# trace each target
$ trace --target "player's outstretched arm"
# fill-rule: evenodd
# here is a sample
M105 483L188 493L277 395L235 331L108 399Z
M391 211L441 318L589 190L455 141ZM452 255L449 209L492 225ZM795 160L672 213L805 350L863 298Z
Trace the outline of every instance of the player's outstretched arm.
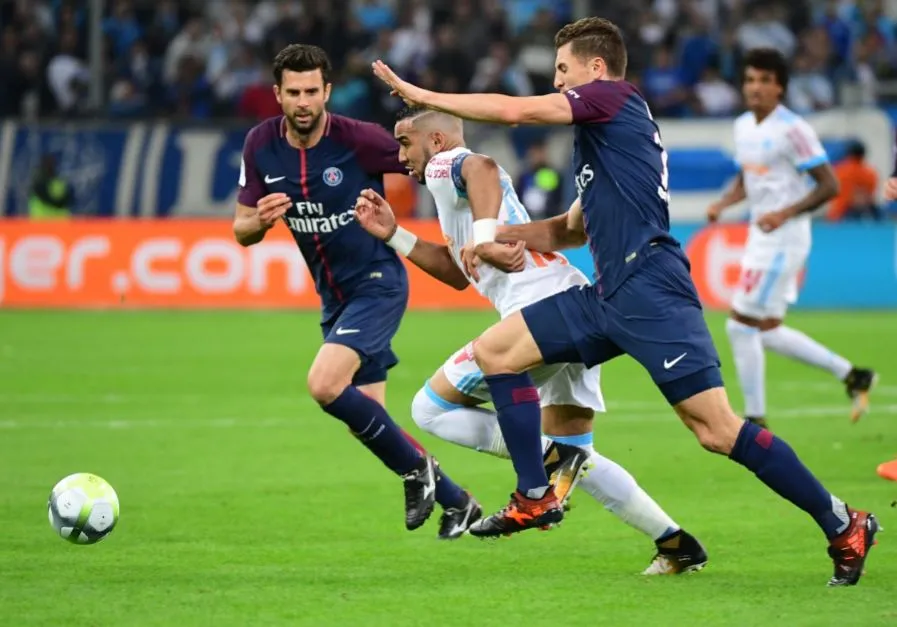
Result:
M746 199L746 191L744 185L743 171L739 171L738 175L726 190L721 198L710 206L707 211L707 215L708 221L713 222L717 221L724 210L739 203Z
M391 207L386 200L373 190L367 189L362 191L356 202L355 216L360 225L370 234L386 243L434 278L460 291L466 289L470 284L467 278L455 262L447 246L419 239L416 235L398 225Z
M520 225L503 225L498 228L496 236L499 241L524 241L527 249L545 253L583 246L587 241L584 226L582 208L578 198L571 205L567 213L551 218Z
M260 199L257 207L250 207L241 203L237 203L233 225L234 234L237 242L244 246L249 246L259 242L264 238L265 234L286 212L292 202L286 194L274 193Z
M418 105L455 115L464 119L513 125L525 124L546 125L559 125L573 123L573 112L567 97L559 93L538 96L516 97L497 94L449 94L430 91L411 84L401 79L384 63L378 60L373 65L373 72L389 86L394 94L399 96L410 105Z

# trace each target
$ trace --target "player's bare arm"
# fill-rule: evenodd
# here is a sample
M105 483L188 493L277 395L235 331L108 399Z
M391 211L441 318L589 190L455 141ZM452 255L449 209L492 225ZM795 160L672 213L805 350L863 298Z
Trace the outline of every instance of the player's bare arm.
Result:
M384 241L406 257L417 266L438 280L460 291L469 287L469 281L453 259L447 246L419 239L416 235L399 226L389 203L376 192L370 189L362 191L356 202L355 211L355 218L366 231L375 237Z
M807 171L816 183L813 190L798 202L783 209L765 214L758 219L758 225L766 232L771 232L783 225L787 220L816 209L836 196L839 191L839 184L829 163L823 163Z
M398 77L388 65L379 60L372 64L375 75L387 84L395 95L399 96L409 105L417 105L452 114L464 119L513 125L523 124L546 125L556 125L571 124L573 120L573 113L567 97L559 93L538 96L516 97L497 94L449 94L430 91L411 84Z
M724 210L741 202L746 199L746 191L744 185L744 179L743 172L739 171L738 175L726 190L721 198L710 206L707 211L707 215L708 221L713 222L717 221Z
M259 242L264 238L266 232L276 224L284 215L292 202L286 194L274 193L260 199L257 207L250 207L237 202L233 226L234 234L237 242L244 246L250 246Z
M518 272L523 270L525 266L524 243L520 242L511 246L495 242L495 232L498 226L498 218L502 202L503 192L501 185L499 167L492 158L482 155L472 154L465 159L461 166L461 174L466 184L468 198L474 222L474 253L483 261L504 272Z
M524 241L527 249L545 253L554 252L565 249L578 247L584 245L587 240L583 222L583 213L580 201L576 198L566 213L544 220L535 221L527 224L513 225L503 225L498 228L497 235L498 241Z

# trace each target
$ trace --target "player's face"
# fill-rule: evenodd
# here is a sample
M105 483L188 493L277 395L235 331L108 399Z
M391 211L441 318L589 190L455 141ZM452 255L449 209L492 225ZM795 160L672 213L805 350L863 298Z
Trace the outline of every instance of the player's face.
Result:
M319 68L311 71L299 72L284 70L280 86L275 84L274 89L277 100L280 104L288 122L298 135L307 135L316 129L321 122L323 112L330 95L331 85L324 83L323 74Z
M562 92L606 77L606 66L603 59L597 57L590 59L579 57L573 54L571 50L572 42L557 49L556 55L554 84L555 88Z
M407 119L398 121L395 127L394 134L400 145L398 160L408 169L409 174L422 183L425 179L425 170L427 165L435 152L435 147L433 147L431 135L414 128L412 120Z
M746 106L752 111L768 112L775 108L779 103L783 94L783 90L773 71L759 69L748 67L745 70L742 90Z

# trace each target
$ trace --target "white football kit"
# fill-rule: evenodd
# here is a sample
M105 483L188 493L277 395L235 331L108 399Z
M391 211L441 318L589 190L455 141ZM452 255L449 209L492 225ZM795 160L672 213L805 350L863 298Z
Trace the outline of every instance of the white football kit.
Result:
M763 232L756 224L758 218L767 213L783 209L805 197L813 184L806 171L829 161L827 155L812 127L803 119L781 104L759 124L752 112L745 113L736 120L734 125L736 160L743 174L744 186L750 211L750 224L739 284L732 301L732 308L739 314L759 319L784 317L788 307L797 300L799 277L810 251L811 241L811 219L808 213L788 220L779 228L769 233Z
M480 281L471 283L476 290L493 304L503 318L526 306L576 285L588 285L588 278L559 254L526 251L526 267L522 272L506 273L485 264L479 267ZM462 147L434 155L425 169L426 185L434 199L442 232L456 264L463 269L460 249L473 239L473 218L461 173L461 164L472 151ZM542 407L557 405L570 405L604 411L604 403L600 388L600 367L587 368L581 364L554 364L533 369L530 374L539 391ZM461 392L485 402L492 400L484 377L473 358L472 342L451 356L442 367L450 383ZM504 170L499 169L503 195L498 224L513 224L530 223L530 218L517 196L510 177Z

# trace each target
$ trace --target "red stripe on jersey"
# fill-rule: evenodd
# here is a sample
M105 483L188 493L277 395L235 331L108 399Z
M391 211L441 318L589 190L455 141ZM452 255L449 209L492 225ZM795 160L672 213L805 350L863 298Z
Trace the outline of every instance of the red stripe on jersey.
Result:
M336 297L340 301L344 300L341 291L335 283L333 277L329 264L325 255L323 246L319 235L315 233L313 237L315 242L316 250L321 260L327 282Z
M794 129L788 132L788 136L792 143L796 149L798 157L805 159L813 156L813 151L811 146L807 139L799 129Z
M315 243L316 251L322 263L328 285L333 290L334 294L339 301L344 300L340 290L333 279L333 275L326 257L321 239L318 234L314 234L313 238ZM307 165L306 150L303 148L299 148L300 160L300 183L303 195L307 201L309 197L309 192L307 184Z
M300 160L300 183L304 197L308 201L309 194L307 184L307 169L306 150L303 148L299 148Z

